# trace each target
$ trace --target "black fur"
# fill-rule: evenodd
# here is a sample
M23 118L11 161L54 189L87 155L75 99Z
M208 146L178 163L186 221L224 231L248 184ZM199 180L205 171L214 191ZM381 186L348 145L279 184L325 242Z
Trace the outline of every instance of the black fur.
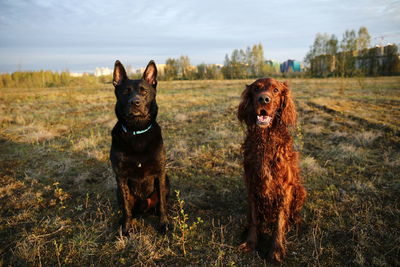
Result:
M113 169L116 175L117 187L117 195L122 211L122 228L125 235L132 227L134 213L146 211L156 206L160 217L160 230L164 232L168 229L167 201L169 193L169 182L165 172L166 156L160 127L156 121L158 110L156 101L157 71L154 61L150 61L143 75L143 79L135 80L129 79L122 64L117 60L114 67L113 83L117 100L115 110L118 121L112 131L112 142L110 156Z

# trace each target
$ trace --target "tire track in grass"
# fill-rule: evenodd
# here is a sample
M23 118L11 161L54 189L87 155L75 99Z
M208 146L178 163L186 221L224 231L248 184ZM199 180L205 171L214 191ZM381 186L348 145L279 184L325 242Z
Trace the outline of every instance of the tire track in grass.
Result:
M400 137L400 131L397 130L390 126L369 121L360 117L344 113L328 107L324 105L320 105L310 101L308 101L307 104L308 105L330 114L335 115L339 115L348 119L355 121L361 125L361 126L378 130L386 132L390 132L394 135L398 137Z

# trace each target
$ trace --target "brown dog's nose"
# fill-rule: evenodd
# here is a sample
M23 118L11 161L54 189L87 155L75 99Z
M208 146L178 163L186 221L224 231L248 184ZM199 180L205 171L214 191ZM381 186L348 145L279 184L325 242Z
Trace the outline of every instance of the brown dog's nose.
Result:
M264 95L260 95L258 99L258 102L261 104L268 104L270 101L270 97L268 95L262 94Z

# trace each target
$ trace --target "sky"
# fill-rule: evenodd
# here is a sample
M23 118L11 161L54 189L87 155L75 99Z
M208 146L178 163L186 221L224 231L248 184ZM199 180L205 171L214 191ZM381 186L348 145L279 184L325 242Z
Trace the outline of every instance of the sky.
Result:
M201 63L214 64L223 64L224 57L235 49L242 49L259 43L263 45L265 58L280 61L291 59L302 61L317 33L335 34L340 41L347 28L357 30L362 26L366 26L372 37L372 46L381 42L400 44L400 0L295 0L260 0L252 1L222 0L163 0L156 1L134 0L127 1L117 0L0 0L0 72L10 72L18 70L46 70L80 72L93 72L96 67L112 67L116 59L135 68L144 67L151 58L158 63L164 63L167 58L188 55L193 66Z

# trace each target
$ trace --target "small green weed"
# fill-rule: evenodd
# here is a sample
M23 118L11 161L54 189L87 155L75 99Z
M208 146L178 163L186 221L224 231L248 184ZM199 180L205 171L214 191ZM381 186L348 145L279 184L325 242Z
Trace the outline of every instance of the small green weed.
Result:
M185 213L184 208L185 202L180 197L180 190L175 190L178 206L178 210L175 216L172 217L174 224L174 229L172 234L173 238L180 247L184 256L186 256L187 252L186 249L186 245L188 241L192 236L194 234L197 227L200 223L203 223L202 219L198 216L196 221L190 224L189 225L188 219L189 221L189 214Z

